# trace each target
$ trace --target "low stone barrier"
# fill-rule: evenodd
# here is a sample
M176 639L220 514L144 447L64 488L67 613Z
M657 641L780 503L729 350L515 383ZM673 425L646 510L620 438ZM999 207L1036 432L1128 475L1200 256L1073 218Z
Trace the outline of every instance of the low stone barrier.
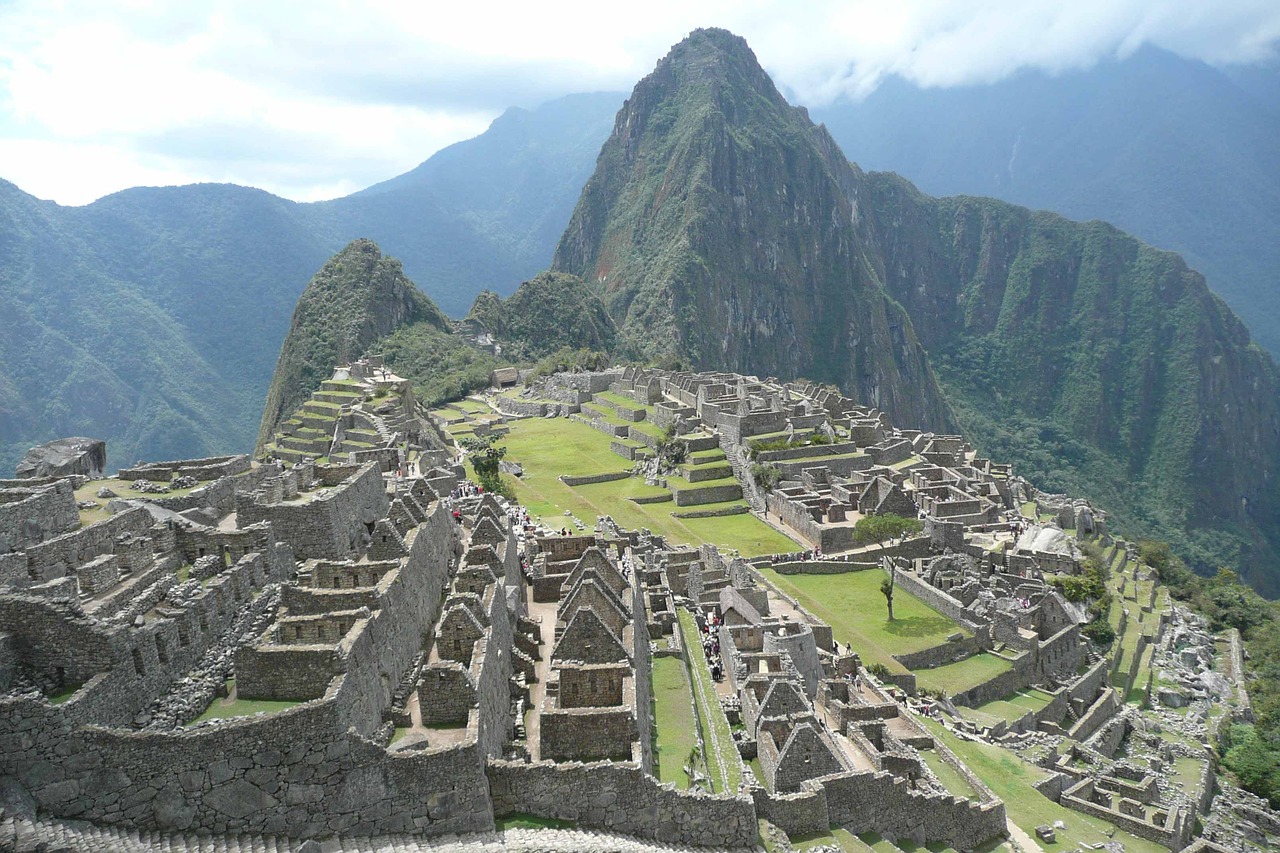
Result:
M558 479L566 485L571 487L624 480L632 476L631 471L621 471L590 475L573 476L569 475L561 475Z
M966 637L952 641L911 653L906 653L893 655L894 659L910 670L931 669L971 657L981 651L976 639L972 637Z
M782 575L811 574L820 575L853 573L880 568L877 563L863 563L846 560L812 560L806 561L794 560L768 566Z
M666 492L662 494L642 496L637 496L629 498L631 502L642 505L649 504L665 503L674 501L671 492Z
M695 487L679 489L673 491L676 506L693 506L711 503L718 503L742 499L742 487L735 483L731 485Z
M749 508L745 505L736 505L738 506L724 507L713 510L697 510L681 512L672 512L673 517L686 519L716 517L725 517L735 515L746 514L750 512Z

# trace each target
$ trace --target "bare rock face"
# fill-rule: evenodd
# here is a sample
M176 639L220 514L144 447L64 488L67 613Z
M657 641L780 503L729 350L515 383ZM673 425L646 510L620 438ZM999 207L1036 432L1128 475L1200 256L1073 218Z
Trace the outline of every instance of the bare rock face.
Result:
M79 474L94 478L102 477L106 464L106 441L82 437L71 437L59 439L30 448L16 468L16 477L21 478L33 478L63 476Z

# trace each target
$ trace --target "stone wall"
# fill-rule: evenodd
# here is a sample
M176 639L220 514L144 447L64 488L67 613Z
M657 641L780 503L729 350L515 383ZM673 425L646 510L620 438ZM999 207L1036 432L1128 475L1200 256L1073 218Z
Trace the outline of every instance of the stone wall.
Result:
M178 476L190 476L198 480L212 480L237 474L250 470L250 458L246 455L236 455L149 463L132 468L121 468L116 475L118 479L130 481L144 479L165 483Z
M482 757L473 743L434 752L388 752L370 742L339 729L336 685L325 698L277 714L225 721L171 732L140 732L72 728L63 717L31 700L5 700L0 707L5 732L26 721L25 738L32 745L21 754L46 756L21 767L6 766L35 797L41 808L50 814L147 829L209 833L256 833L305 837L339 832L356 835L396 832L433 834L491 830L493 823ZM19 753L4 742L0 765L10 765Z
M750 791L753 797L759 817L769 821L792 837L797 837L826 832L830 826L830 818L825 788L818 786L813 789L791 794L772 794L762 787L752 787Z
M487 767L494 812L499 817L516 814L571 821L581 827L601 829L672 844L693 845L717 849L755 848L759 835L753 800L745 796L715 796L699 792L675 790L673 786L660 784L636 765L599 762L590 764L540 762L531 764L492 760Z
M912 840L919 844L941 842L958 849L972 849L1006 831L1006 816L1004 804L998 800L979 803L954 796L914 791L905 780L886 773L867 774L831 775L818 780L826 790L831 825L851 825L872 830L893 840Z
M32 488L14 488L0 490L0 554L19 549L26 548L80 526L79 514L74 495L73 483L69 480L61 480L48 485Z
M442 503L432 507L427 519L411 533L410 549L402 567L381 598L381 606L349 651L346 677L342 687L350 701L343 704L346 725L354 726L362 734L372 733L381 723L381 713L390 703L396 687L421 650L423 637L437 619L441 605L440 593L448 574L448 564L453 548L453 526L451 516Z
M564 484L571 487L576 486L616 481L626 479L632 476L631 471L621 471L590 475L577 476L561 475L559 478Z
M332 645L284 646L278 644L237 648L234 662L238 698L261 700L284 700L301 701L318 698L325 695L333 679L345 669L345 661L335 660L335 651Z
M689 506L738 500L742 498L742 487L735 483L730 485L714 486L699 486L677 489L673 491L674 501L677 506Z
M554 708L544 704L540 718L540 746L542 755L550 760L567 761L605 757L616 760L630 760L632 747L638 736L634 717L630 707L590 708Z
M893 655L894 659L910 670L930 669L948 664L960 659L964 659L980 652L981 649L975 637L965 637L958 640L952 641L915 652Z
M26 555L28 573L32 580L42 581L64 576L77 567L100 555L114 552L116 538L124 534L142 534L152 525L151 515L145 508L133 507L87 527L64 534L27 549Z
M768 566L781 575L806 574L840 574L870 570L879 568L878 563L863 563L846 560L811 560L807 561L795 560Z
M977 707L990 701L1004 698L1016 691L1024 688L1032 683L1032 653L1026 652L1015 663L1014 668L1003 672L986 681L967 690L949 697L954 704L972 707Z
M361 467L325 494L311 496L311 500L300 503L264 503L254 496L239 494L236 499L237 523L242 527L262 521L271 521L278 539L289 542L299 558L346 558L359 549L360 543L367 540L372 531L367 527L387 515L389 504L382 477L376 464L369 463ZM317 471L318 475L326 470L322 465Z

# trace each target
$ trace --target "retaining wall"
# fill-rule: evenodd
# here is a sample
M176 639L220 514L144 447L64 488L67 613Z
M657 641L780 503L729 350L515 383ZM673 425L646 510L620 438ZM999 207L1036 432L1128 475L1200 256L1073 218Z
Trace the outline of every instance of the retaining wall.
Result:
M515 814L572 821L579 826L617 832L666 843L692 845L719 849L755 847L758 831L754 802L746 796L718 796L692 791L677 791L673 785L659 783L636 765L606 762L557 764L549 762L525 763L496 760L488 762L488 776L495 815L500 817Z

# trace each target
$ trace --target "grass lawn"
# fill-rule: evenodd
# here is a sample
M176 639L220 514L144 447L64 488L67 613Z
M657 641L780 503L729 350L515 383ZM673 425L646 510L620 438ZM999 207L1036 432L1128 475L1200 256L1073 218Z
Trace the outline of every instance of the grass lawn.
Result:
M1204 769L1205 760L1183 756L1176 756L1173 763L1172 774L1168 777L1168 781L1181 786L1182 791L1188 796L1193 796L1198 788L1201 775Z
M1057 831L1057 840L1054 844L1040 843L1047 852L1076 850L1082 843L1098 844L1111 840L1106 833L1114 829L1110 824L1058 805L1036 791L1032 785L1047 775L1045 771L1025 761L1012 752L991 744L961 740L938 723L927 718L920 718L921 722L959 757L1005 804L1009 819L1034 838L1035 826L1062 820L1067 828ZM1167 853L1167 848L1116 829L1113 839L1123 843L1126 853Z
M781 575L766 567L761 572L779 588L796 599L815 615L831 625L836 640L850 644L862 657L864 664L882 663L892 671L900 673L906 671L891 655L920 651L946 642L948 635L962 630L957 623L934 610L900 587L894 592L895 621L888 621L885 599L879 588L885 574L877 569L831 575Z
M976 799L978 794L971 784L953 767L941 758L936 749L919 750L919 754L932 772L950 793L968 799Z
M698 706L698 714L703 734L703 753L715 792L737 793L742 777L742 762L732 737L731 729L720 705L707 661L702 652L701 643L693 614L681 608L679 618L694 697Z
M132 482L115 478L110 478L89 481L74 493L77 503L85 501L96 501L100 506L87 510L79 510L81 526L87 526L106 519L111 515L107 510L106 505L112 499L96 497L98 490L105 487L111 489L122 499L154 500L188 495L193 490L211 484L212 480L198 482L196 486L182 489L174 489L167 493L157 494L140 492L131 488Z
M684 661L675 657L655 657L652 664L653 693L655 708L654 716L657 733L657 740L655 752L656 774L661 782L673 782L680 789L688 789L689 781L684 766L697 743L696 724L692 708L692 698Z
M499 443L507 448L506 459L522 464L525 476L512 479L519 501L554 529L563 526L566 509L590 526L599 515L608 515L626 529L647 528L666 537L673 543L692 545L711 544L737 549L746 556L793 551L797 544L750 514L718 518L676 519L671 514L675 504L668 502L640 506L627 498L662 494L667 490L649 486L637 478L573 487L567 486L557 478L562 474L576 476L629 470L633 464L610 451L610 438L580 422L560 418L556 419L527 419L511 422L511 433Z
M963 692L984 682L1012 668L1012 663L997 655L986 653L980 653L964 660L931 669L916 671L917 685L927 689L944 691L948 696Z
M213 701L207 710L196 719L193 724L215 719L229 718L252 715L258 713L274 713L295 707L300 703L296 701L254 700L243 700L228 698L220 698Z
M1046 692L1033 688L1018 691L1005 699L991 701L972 710L975 714L1010 723L1019 719L1030 711L1037 711L1048 705L1052 700L1052 696Z

